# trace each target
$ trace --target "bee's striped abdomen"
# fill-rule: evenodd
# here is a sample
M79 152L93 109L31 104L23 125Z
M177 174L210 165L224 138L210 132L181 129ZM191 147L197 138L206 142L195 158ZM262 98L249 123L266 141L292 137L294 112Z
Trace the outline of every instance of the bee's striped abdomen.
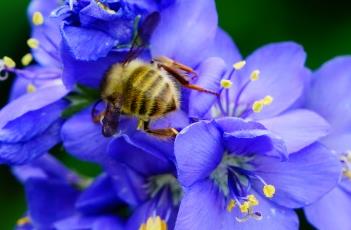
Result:
M125 95L127 99L123 106L126 113L137 116L147 119L151 117L159 117L169 112L176 110L178 106L178 100L176 90L173 82L162 72L149 66L145 70L144 67L140 67L133 71L128 80Z

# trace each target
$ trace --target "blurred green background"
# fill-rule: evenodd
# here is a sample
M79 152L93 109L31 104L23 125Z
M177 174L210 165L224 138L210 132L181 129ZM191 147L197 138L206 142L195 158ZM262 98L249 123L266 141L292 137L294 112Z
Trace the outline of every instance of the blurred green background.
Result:
M307 65L313 69L318 68L321 64L337 55L351 54L351 1L336 0L332 1L302 0L216 0L217 4L221 26L232 35L243 55L247 55L258 47L266 43L289 40L296 41L304 46L308 54ZM26 17L26 10L29 0L13 0L0 2L0 56L6 55L12 57L17 61L28 51L25 42L29 35L29 28ZM0 230L12 229L16 221L26 210L23 189L15 180L6 166L0 166ZM2 106L6 103L8 90L12 81L0 82L0 102ZM312 229L307 224L303 223L300 229ZM76 163L71 161L72 166Z

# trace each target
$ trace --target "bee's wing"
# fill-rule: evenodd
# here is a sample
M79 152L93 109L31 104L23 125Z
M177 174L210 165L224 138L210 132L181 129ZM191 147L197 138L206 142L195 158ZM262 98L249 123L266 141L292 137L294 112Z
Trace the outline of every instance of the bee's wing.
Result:
M104 117L102 121L102 125L103 127L102 132L105 137L110 137L114 135L117 132L119 124L119 118L121 113L120 106L117 106L111 103L108 103L105 112Z
M159 12L156 11L148 15L143 22L139 28L137 34L127 55L126 56L125 61L124 59L123 64L125 64L136 58L144 49L148 44L152 35L153 32L158 24L160 20L160 16Z

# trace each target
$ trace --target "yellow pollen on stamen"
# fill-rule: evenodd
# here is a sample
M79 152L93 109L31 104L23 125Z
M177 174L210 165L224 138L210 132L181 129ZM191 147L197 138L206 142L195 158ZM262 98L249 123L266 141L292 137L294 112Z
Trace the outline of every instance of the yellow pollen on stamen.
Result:
M227 207L227 211L229 212L233 211L232 210L235 206L236 205L235 200L231 199L228 204Z
M260 71L259 70L255 70L251 73L250 78L250 80L253 81L257 81L259 79L260 75Z
M244 213L248 213L250 207L250 203L247 201L243 202L239 207L241 212Z
M257 100L259 101L255 101L252 106L252 110L256 113L257 113L261 112L264 106L264 104L263 100Z
M139 227L139 230L167 230L167 223L158 216L152 216L154 217L149 217L148 220Z
M344 170L343 173L343 175L349 179L350 181L351 179L351 171L349 170Z
M38 26L43 24L44 22L44 18L41 12L37 11L33 14L32 19L32 21L34 25Z
M260 203L259 202L256 197L252 194L250 196L249 194L247 198L250 205L251 206L256 206Z
M220 83L222 87L227 89L232 87L232 81L226 79L222 79Z
M266 184L265 186L264 184L263 191L264 195L268 198L272 198L274 196L275 192L275 188L274 186L270 184Z
M246 65L246 61L242 60L244 61L240 61L233 64L233 68L236 70L240 70Z
M29 54L24 55L21 60L21 62L23 66L27 66L28 65L32 62L33 58L32 54L28 53Z
M30 221L29 217L25 216L26 217L23 217L17 220L16 224L18 225L16 226L22 226L26 224L30 223Z
M27 40L27 44L30 48L34 49L38 48L39 44L39 41L38 40L34 38L31 38Z
M36 91L36 87L31 83L29 84L28 84L26 89L27 93L32 93Z
M264 97L263 102L264 105L269 105L273 102L274 98L272 96L268 95Z
M13 59L7 56L4 56L3 59L2 59L6 67L11 68L15 68L16 66L16 64L13 60Z

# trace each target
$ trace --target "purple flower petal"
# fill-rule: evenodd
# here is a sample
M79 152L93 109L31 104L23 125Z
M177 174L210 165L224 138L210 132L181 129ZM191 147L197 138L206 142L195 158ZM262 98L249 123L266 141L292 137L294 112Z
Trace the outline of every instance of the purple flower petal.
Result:
M323 138L322 139L320 142L327 146L329 148L337 154L342 154L351 149L351 133L349 130L348 132L340 133L334 133L327 136Z
M13 101L0 110L0 128L2 128L9 122L19 118L29 112L38 110L44 107L57 101L65 96L68 92L66 88L62 85L54 86L44 88L30 94L26 94Z
M90 112L90 109L87 109L77 114L65 122L62 128L61 135L65 149L71 154L80 159L90 161L101 162L105 160L107 156L107 147L111 139L112 138L106 138L102 135L101 130L101 125L93 122Z
M222 58L225 62L227 67L227 70L229 70L235 62L242 60L242 58L240 53L237 47L228 33L226 33L223 29L219 28L217 28L217 30L215 38L213 44L207 53L208 57L218 57Z
M212 0L204 1L195 0L191 1L178 1L161 12L161 20L152 37L151 42L152 46L151 47L152 57L163 55L176 60L187 65L194 67L206 56L206 49L212 42L215 36L217 28L217 15L214 1Z
M114 159L121 163L126 165L135 171L144 175L149 175L166 173L174 170L171 162L165 157L166 155L160 155L153 153L155 152L144 151L148 149L139 148L136 144L135 146L133 142L127 135L123 135L113 140L109 146L109 156Z
M111 215L89 216L74 215L68 218L55 222L55 229L59 230L76 229L85 229L98 230L102 229L111 230L120 230L124 229L124 227L122 221L116 216Z
M185 194L181 202L176 223L175 230L181 230L196 229L207 230L220 229L224 212L226 212L223 195L221 195L217 187L213 183L208 180L201 181L203 182L198 182L191 186L189 190Z
M15 164L24 164L29 162L41 156L46 153L50 149L60 142L60 135L59 135L62 124L62 121L58 120L52 124L49 128L38 135L29 140L22 142L23 141L11 143L5 142L0 142L0 163Z
M346 230L351 229L351 223L349 214L351 211L351 200L350 198L351 194L344 191L337 187L330 192L312 205L308 206L304 209L307 218L309 222L319 229L324 230L331 229Z
M110 211L114 210L120 202L116 195L116 194L113 188L113 184L110 177L105 174L100 175L102 176L97 177L94 181L79 197L75 205L76 208L81 212L88 215L99 214Z
M116 44L115 39L109 35L101 31L91 29L87 28L76 27L67 25L64 25L61 30L62 35L64 43L69 49L74 58L78 60L87 61L92 61L97 60L102 57L106 57L107 55Z
M62 46L62 56L64 68L62 79L67 88L73 88L75 84L80 84L88 86L94 88L98 88L101 84L103 77L110 66L122 60L123 55L119 54L110 54L106 57L98 59L94 61L90 61L76 60L70 53L70 52L66 46Z
M327 135L330 128L328 123L321 117L317 114L311 111L307 110L293 110L282 115L272 118L260 121L265 127L282 138L286 144L289 153L296 152L318 140L320 138Z
M37 62L44 66L60 66L60 60L58 49L59 45L61 41L61 36L59 26L61 21L57 18L50 17L51 12L58 6L58 2L55 0L48 0L44 1L40 0L33 0L30 4L28 10L28 15L29 21L32 21L32 17L35 11L41 12L44 17L44 25L38 26L32 26L32 37L38 40L41 48L32 50L32 54Z
M284 162L279 161L275 159L266 157L256 157L254 161L256 166L256 171L255 173L265 180L266 183L274 185L276 189L276 193L272 199L272 201L282 206L290 208L297 208L305 206L319 199L334 187L337 185L341 171L341 165L338 159L326 148L319 144L315 144L301 150L297 153L290 155L289 160ZM257 191L262 191L263 184L257 181L254 186Z
M219 58L213 57L214 58L209 58L202 62L197 70L199 75L199 79L197 80L196 84L208 90L219 93L221 88L220 81L223 77L225 73L225 68L226 70L225 64L223 60ZM189 116L197 118L203 118L204 116L210 109L218 98L218 97L212 94L191 90L189 100Z
M190 125L181 131L176 138L175 143L175 154L178 170L178 179L183 186L189 186L198 181L208 177L221 161L224 151L221 141L221 134L213 122L201 121Z
M261 124L254 122L248 122L239 118L226 117L224 118L218 119L215 121L219 124L223 131L223 138L226 149L231 153L239 155L246 155L254 153L257 154L261 154L269 156L273 156L281 158L287 158L287 153L285 145L283 141L264 128Z
M255 119L260 119L272 117L281 113L291 106L301 95L304 85L304 79L306 72L304 66L306 55L302 47L292 42L269 44L257 50L247 58L247 64L238 74L243 85L247 80L248 82L252 71L258 69L260 72L260 77L258 81L251 82L243 93L239 102L241 104L248 104L250 109L252 104L255 100L260 100L269 95L275 99L272 104L266 107L259 113L252 114L251 117Z
M313 74L312 84L308 94L308 98L306 107L315 111L322 115L331 125L334 131L345 131L351 129L351 116L347 115L351 113L351 91L349 90L351 86L351 80L350 76L351 68L351 56L344 56L333 59L322 66L318 71Z
M104 167L106 171L110 176L114 185L114 189L118 197L129 205L134 206L140 205L143 202L148 199L149 196L143 186L147 183L144 176L136 172L129 167L118 162L112 159L111 161L106 161Z
M66 217L74 213L74 203L77 197L78 192L69 186L65 183L56 181L36 178L32 178L27 181L25 185L27 201L28 201L29 216L32 221L34 226L39 229L45 229L50 228L53 222Z

